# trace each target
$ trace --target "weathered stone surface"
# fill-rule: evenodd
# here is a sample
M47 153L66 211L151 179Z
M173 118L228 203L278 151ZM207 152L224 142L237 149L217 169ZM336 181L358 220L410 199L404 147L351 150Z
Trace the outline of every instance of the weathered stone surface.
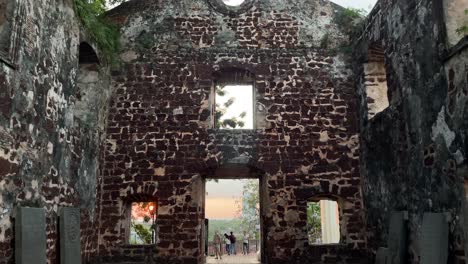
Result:
M467 178L468 128L468 108L467 39L454 34L457 22L463 20L461 0L380 1L369 16L355 46L349 46L343 30L351 25L338 25L335 16L341 7L324 0L248 0L239 8L228 8L219 0L141 0L129 1L106 14L122 27L121 65L113 69L112 80L104 60L93 52L93 44L82 30L71 1L0 0L0 264L10 264L14 259L12 209L18 206L42 207L46 210L47 263L58 263L58 207L80 207L82 260L87 263L92 259L113 262L201 263L203 259L204 180L211 177L260 177L262 181L262 225L264 259L270 263L369 263L377 249L388 243L391 211L409 211L407 263L416 264L420 255L422 215L425 211L450 212L454 217L450 220L448 263L463 263L468 250L467 212L463 213L463 179ZM211 89L215 81L225 81L224 72L241 73L235 77L254 83L256 95L256 129L251 131L222 131L213 129L213 101ZM337 200L340 204L341 244L316 247L307 245L307 202L319 197ZM157 199L160 207L158 245L149 247L126 246L128 221L124 216L130 201ZM85 45L91 50L97 58L80 60L79 51Z
M421 254L422 237L419 235L423 213L427 211L442 212L450 212L453 216L462 216L464 210L460 202L465 196L462 179L467 175L467 164L466 160L468 131L466 95L468 63L466 40L459 35L457 41L461 44L453 48L453 23L450 27L447 39L446 20L454 20L460 16L448 17L443 15L455 11L445 9L445 6L458 3L457 10L466 9L468 3L461 1L433 1L425 0L417 2L398 0L396 1L379 1L369 16L366 29L355 49L355 65L360 103L361 174L363 182L363 201L366 208L366 216L369 234L367 243L373 250L386 245L388 240L390 215L392 211L409 211L408 230L407 263L419 263L418 258ZM368 118L365 70L365 63L377 60L384 61L388 88L389 107L372 118ZM449 263L463 263L465 252L461 237L466 233L459 217L453 217L450 222Z
M150 7L130 2L110 12L110 18L126 17L123 30L125 66L113 77L113 84L117 89L112 100L107 131L107 144L103 175L102 209L106 211L100 231L101 238L100 249L102 254L118 254L126 242L125 231L128 227L119 213L127 206L125 201L142 195L157 196L160 206L157 258L174 264L185 258L192 263L200 263L203 250L204 199L199 191L205 177L261 177L264 181L264 201L269 203L262 213L264 224L264 254L268 263L285 263L308 255L306 213L307 201L323 196L340 201L341 242L349 249L361 249L365 247L360 190L357 118L357 105L349 60L344 56L319 49L320 38L326 34L317 23L325 22L330 32L330 49L345 38L333 22L333 14L339 9L334 4L318 1L299 1L294 8L279 0L252 1L252 6L233 16L215 13L207 1L189 1L171 2ZM212 101L212 83L242 81L254 81L257 111L256 129L249 131L227 131L212 129ZM146 193L144 186L153 182L159 183L155 192ZM320 259L325 252L316 251ZM189 239L180 242L181 235ZM236 77L229 78L229 72Z
M43 264L47 263L46 250L46 227L45 210L41 208L35 208L19 207L16 212L15 227L15 263L20 264L28 264L32 263Z
M44 207L46 214L47 236L46 259L48 263L58 263L58 207L63 206L82 207L81 219L82 231L82 246L81 253L86 260L97 251L97 218L99 210L96 201L99 196L97 192L100 152L104 145L104 133L107 115L108 99L112 90L109 86L110 75L104 63L94 69L93 74L80 70L79 63L79 43L88 41L86 35L82 30L74 10L73 1L27 1L9 0L0 2L1 10L4 3L8 4L6 14L0 12L0 17L6 16L8 27L0 26L0 264L12 263L14 256L14 235L12 217L14 208L18 206ZM91 87L90 82L92 76L99 79L98 85ZM8 51L3 53L4 47L8 47Z

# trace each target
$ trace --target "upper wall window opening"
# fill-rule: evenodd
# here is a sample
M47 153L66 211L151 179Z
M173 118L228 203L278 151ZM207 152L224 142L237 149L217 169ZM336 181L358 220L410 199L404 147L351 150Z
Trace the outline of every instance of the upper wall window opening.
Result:
M217 85L215 93L216 95L215 126L219 129L254 129L254 103L253 99L254 95L253 89L253 85L244 85L246 84L232 85Z
M373 118L374 116L388 108L390 104L388 95L387 74L385 66L385 58L383 49L374 47L369 50L369 61L364 64L364 84L365 88L367 105L368 115L369 120Z
M156 234L157 206L157 202L133 202L131 205L131 213L129 239L129 244L134 245L148 245L156 243Z
M239 6L245 2L245 0L223 0L223 3L229 6Z
M326 200L321 200L317 202L309 202L307 205L307 217L308 237L310 245L332 244L336 244L340 242L340 235L339 212L338 204L336 201Z

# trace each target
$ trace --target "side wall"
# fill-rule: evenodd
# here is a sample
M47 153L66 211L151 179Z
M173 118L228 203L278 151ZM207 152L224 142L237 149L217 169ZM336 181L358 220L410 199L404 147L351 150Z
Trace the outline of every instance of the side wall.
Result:
M101 145L106 116L103 108L87 114L89 118L76 108L90 109L95 105L107 105L105 71L99 72L101 81L95 88L101 90L98 97L82 93L87 89L82 82L85 78L78 69L78 50L80 39L80 26L74 12L72 1L66 0L56 1L46 0L42 1L26 0L16 2L17 31L8 33L18 37L16 44L12 42L12 50L3 57L8 64L0 59L0 263L14 263L14 226L15 208L21 206L45 208L47 217L47 263L57 263L58 254L58 238L57 215L61 206L81 207L82 250L84 259L96 253L97 241L95 220L96 214L96 191Z
M442 1L405 1L380 1L370 15L367 27L357 47L356 67L361 99L361 166L363 178L363 193L369 231L369 245L375 250L380 246L387 246L389 217L392 211L400 210L409 211L408 227L409 231L407 263L417 263L421 253L421 225L423 212L441 212L451 214L452 220L448 223L450 232L449 263L462 263L464 238L463 224L463 204L465 199L463 184L467 166L466 157L468 153L466 138L468 134L466 102L467 98L467 67L466 44L453 48L447 38ZM390 107L369 120L365 96L364 64L371 59L369 53L376 47L382 47L385 51L385 59Z

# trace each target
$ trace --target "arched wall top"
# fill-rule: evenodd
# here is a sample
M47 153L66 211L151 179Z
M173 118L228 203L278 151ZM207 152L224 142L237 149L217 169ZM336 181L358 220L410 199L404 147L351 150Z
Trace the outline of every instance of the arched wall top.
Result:
M231 6L227 5L221 0L206 0L214 10L220 13L231 16L235 16L246 12L252 8L253 6L257 1L258 0L245 0L241 5L237 6Z

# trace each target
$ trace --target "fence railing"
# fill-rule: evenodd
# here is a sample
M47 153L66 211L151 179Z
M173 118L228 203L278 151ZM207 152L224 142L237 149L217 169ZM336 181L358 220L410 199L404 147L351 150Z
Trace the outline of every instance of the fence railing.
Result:
M249 245L248 250L249 248L249 254L254 254L258 251L260 247L259 240L249 240ZM208 250L207 255L210 256L214 256L215 254L215 250L214 243L209 241L208 246ZM243 254L243 241L238 241L236 244L236 250L237 254ZM227 254L226 248L226 244L223 243L221 247L221 251L223 255Z

